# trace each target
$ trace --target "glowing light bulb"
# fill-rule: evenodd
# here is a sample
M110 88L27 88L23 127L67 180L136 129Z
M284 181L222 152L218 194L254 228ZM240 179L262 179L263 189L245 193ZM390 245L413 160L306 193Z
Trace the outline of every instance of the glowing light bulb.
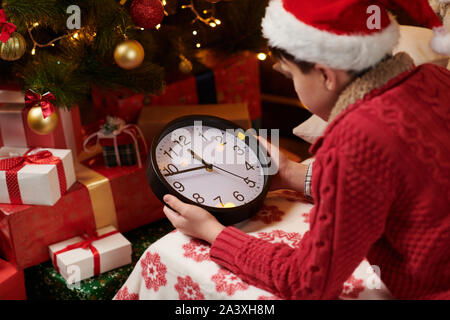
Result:
M34 47L31 52L31 55L35 55L36 51L36 50Z
M194 29L193 34L194 36L198 34L199 33L195 30Z
M72 36L74 39L78 39L79 33L77 32Z
M217 19L215 19L215 23L218 25L222 24L221 23L221 20Z
M33 27L35 27L39 26L39 23L37 22L36 21L33 25Z
M197 48L200 48L201 46L200 42L199 44L198 42L196 45Z
M164 6L167 4L166 0L162 0L163 7Z
M210 25L212 28L216 27L216 23L212 22L211 21Z
M262 61L266 60L267 59L267 55L264 53L258 53L257 56L258 59Z

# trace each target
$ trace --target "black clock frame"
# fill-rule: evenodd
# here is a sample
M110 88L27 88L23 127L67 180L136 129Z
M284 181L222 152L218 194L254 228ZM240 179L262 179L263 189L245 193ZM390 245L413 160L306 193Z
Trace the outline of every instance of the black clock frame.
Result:
M156 159L156 149L161 139L171 132L179 128L187 126L194 125L194 121L202 121L202 125L204 125L223 130L231 129L236 130L242 130L243 134L245 130L236 124L228 120L213 116L205 115L191 115L178 118L167 124L153 139L151 148L146 167L146 173L148 181L154 194L164 203L163 196L167 194L171 194L175 196L183 202L199 206L210 212L220 222L225 225L232 225L252 217L260 208L267 193L270 187L272 176L267 174L264 175L264 187L258 196L248 203L236 207L228 208L213 207L200 204L184 196L173 188L165 179L159 169ZM270 158L262 145L248 142L255 137L246 135L245 143L254 151L262 166L270 166Z

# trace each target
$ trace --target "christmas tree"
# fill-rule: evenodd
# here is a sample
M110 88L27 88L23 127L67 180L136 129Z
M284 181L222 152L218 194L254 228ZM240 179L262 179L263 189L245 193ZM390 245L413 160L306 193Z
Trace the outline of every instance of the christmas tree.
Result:
M156 93L164 89L166 74L197 72L203 68L198 59L208 51L220 56L243 50L263 51L266 43L261 36L260 25L267 1L239 0L87 0L3 0L3 20L0 15L0 33L10 33L8 41L0 42L0 82L13 81L19 83L24 92L30 89L40 94L51 92L56 98L55 103L57 107L70 107L90 99L92 85L107 88L126 87L136 92Z

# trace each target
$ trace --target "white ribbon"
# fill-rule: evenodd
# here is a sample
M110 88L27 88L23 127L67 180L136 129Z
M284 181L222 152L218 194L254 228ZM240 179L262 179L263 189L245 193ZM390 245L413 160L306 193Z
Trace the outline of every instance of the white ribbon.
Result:
M117 136L123 133L128 134L132 139L134 143L139 168L143 167L139 147L138 138L142 138L141 139L145 148L145 152L148 153L148 150L146 142L142 132L138 126L133 124L127 124L129 125L120 126L120 128L112 132L112 134L104 134L101 130L90 135L84 142L83 147L86 152L93 152L93 150L88 150L87 145L92 138L97 137L97 140L95 146L99 145L99 139L113 139L115 155L118 166L121 166L120 156L119 153L117 141Z

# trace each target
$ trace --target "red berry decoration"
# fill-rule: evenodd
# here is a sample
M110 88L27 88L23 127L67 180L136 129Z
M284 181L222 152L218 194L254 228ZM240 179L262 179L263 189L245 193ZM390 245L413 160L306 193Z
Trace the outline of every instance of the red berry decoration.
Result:
M163 21L164 15L164 8L160 0L134 0L130 7L130 14L132 19L136 26L143 28L150 29L155 27Z

